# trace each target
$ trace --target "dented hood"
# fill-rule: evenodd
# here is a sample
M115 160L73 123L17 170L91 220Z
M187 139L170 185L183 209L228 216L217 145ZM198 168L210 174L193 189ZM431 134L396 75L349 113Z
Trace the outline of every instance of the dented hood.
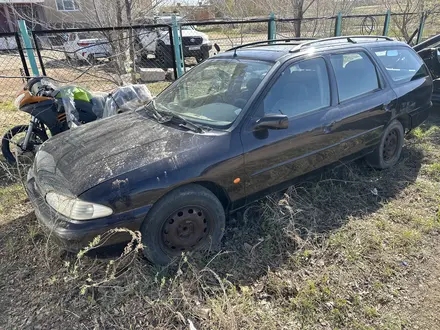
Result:
M151 167L163 163L164 159L174 157L181 153L192 153L191 150L203 148L213 140L214 136L210 134L196 134L192 132L161 124L151 119L142 111L126 113L82 126L63 133L45 142L38 153L34 163L34 175L42 190L46 193L51 190L56 190L63 193L77 196L100 183L136 169ZM145 172L152 172L150 168Z

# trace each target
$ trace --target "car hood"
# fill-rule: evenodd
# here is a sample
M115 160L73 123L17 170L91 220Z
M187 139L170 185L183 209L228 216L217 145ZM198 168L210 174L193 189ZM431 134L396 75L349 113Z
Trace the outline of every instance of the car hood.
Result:
M205 40L208 40L208 36L204 33L196 30L182 30L182 36L185 37L201 37Z
M161 124L147 117L143 111L135 111L126 113L98 121L70 130L50 139L44 143L37 154L34 164L34 175L42 190L46 193L53 189L63 193L77 196L89 189L101 183L136 169L145 167L145 173L152 172L150 166L154 168L154 164L163 164L164 159L174 158L181 153L201 154L193 151L207 145L214 139L215 135L211 134L196 134L192 132Z

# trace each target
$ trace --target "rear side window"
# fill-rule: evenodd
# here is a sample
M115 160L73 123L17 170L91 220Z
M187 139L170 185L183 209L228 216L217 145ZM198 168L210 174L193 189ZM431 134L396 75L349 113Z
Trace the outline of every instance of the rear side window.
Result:
M331 56L331 61L336 77L340 102L365 94L378 89L379 87L379 82L375 66L367 55L363 52L356 52L354 53L336 54Z
M425 77L428 73L422 61L412 50L404 48L388 48L386 49L376 50L375 53L388 72L393 81L398 82L407 82Z

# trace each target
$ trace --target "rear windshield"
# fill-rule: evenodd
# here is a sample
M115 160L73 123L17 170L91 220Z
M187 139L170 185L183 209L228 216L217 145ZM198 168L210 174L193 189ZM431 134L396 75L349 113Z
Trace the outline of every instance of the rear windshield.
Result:
M385 67L393 81L398 82L407 82L425 77L428 73L422 59L411 49L395 47L391 48L386 48L376 49L375 52L380 61Z

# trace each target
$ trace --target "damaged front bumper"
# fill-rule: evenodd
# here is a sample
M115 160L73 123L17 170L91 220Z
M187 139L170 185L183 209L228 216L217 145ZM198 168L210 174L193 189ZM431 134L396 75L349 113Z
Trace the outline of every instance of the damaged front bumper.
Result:
M78 221L70 219L58 213L47 204L35 179L32 174L32 168L29 173L26 185L26 189L30 200L35 210L36 216L44 231L48 234L49 238L53 240L64 249L71 252L77 252L83 248L88 246L97 236L101 235L101 240L98 246L106 246L131 240L130 236L127 232L109 233L110 230L118 228L125 228L134 231L139 230L142 223L151 207L150 205L148 206L98 219L82 221ZM108 236L102 237L108 232Z

